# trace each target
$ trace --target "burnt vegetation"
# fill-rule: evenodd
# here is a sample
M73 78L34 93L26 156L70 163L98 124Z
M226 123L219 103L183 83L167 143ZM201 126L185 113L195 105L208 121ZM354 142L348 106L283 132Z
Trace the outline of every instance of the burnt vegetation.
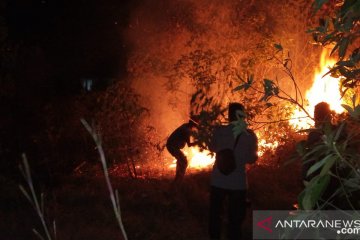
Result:
M127 1L29 1L15 0L0 2L0 107L0 216L0 239L38 239L38 235L45 236L41 223L28 200L23 195L17 184L27 185L17 166L22 163L22 154L26 153L36 194L39 198L43 192L43 217L52 237L56 234L58 239L119 239L123 238L113 214L98 153L99 148L79 120L85 119L97 135L106 156L110 178L114 189L118 189L122 220L129 239L207 239L208 191L210 172L208 168L200 170L189 169L182 187L171 196L166 191L175 172L169 167L171 160L163 145L171 130L192 116L201 124L194 138L201 149L207 149L212 127L225 121L225 110L229 102L238 101L246 105L250 128L254 129L262 143L260 150L262 154L256 165L248 169L249 197L252 202L243 232L250 240L252 228L251 210L289 210L295 202L302 209L359 209L359 170L360 112L358 95L360 53L359 48L359 1L297 1L181 1L149 0ZM330 48L337 61L328 74L341 78L340 89L343 95L354 95L344 107L347 112L335 116L333 123L337 127L324 133L324 140L310 149L300 143L307 138L291 126L288 121L295 107L305 110L306 102L302 94L310 87L314 70L318 65L318 58L324 45ZM301 177L301 162L315 160L310 171L319 173L304 187ZM336 178L340 182L330 199L322 199L323 194L329 186L330 178Z

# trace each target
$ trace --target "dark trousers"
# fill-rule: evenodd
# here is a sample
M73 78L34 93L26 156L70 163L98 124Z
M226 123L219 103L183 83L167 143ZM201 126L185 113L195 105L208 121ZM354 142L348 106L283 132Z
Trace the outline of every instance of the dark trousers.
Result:
M211 239L220 239L221 235L222 215L224 207L225 199L228 198L228 209L227 217L228 222L227 227L227 235L228 239L233 240L237 240L241 239L241 224L245 218L246 210L246 190L230 190L214 187L212 185L210 192L210 207L209 230L209 234Z
M179 149L168 146L167 147L167 148L170 154L175 157L177 161L176 166L176 175L174 181L176 183L178 183L182 181L184 177L188 164L187 158L186 157L183 152Z

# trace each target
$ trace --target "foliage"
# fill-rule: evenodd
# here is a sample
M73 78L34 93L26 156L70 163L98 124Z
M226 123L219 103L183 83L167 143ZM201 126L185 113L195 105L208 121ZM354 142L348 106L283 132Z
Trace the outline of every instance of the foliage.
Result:
M56 183L62 178L72 172L76 167L84 165L84 163L93 163L97 161L95 148L83 129L79 119L84 118L90 119L90 122L94 122L98 123L97 128L104 134L103 141L103 145L107 147L109 164L120 163L125 163L128 168L128 175L132 177L137 177L136 166L138 163L135 159L148 159L142 156L147 154L146 150L155 147L151 145L154 140L156 134L152 133L152 137L146 138L143 137L143 132L150 131L143 123L144 117L148 111L140 104L140 96L136 94L127 81L117 81L106 89L106 91L97 91L85 93L79 96L69 97L56 101L51 101L43 107L37 116L42 127L40 131L33 136L34 141L29 147L29 156L38 158L33 163L33 167L37 177L49 177L49 179L42 179L41 183L48 184Z
M184 55L177 63L174 68L174 74L169 77L169 90L176 91L178 84L174 83L184 78L191 79L195 91L190 99L191 116L198 120L199 124L198 130L195 134L195 140L202 149L206 149L211 137L211 131L213 127L226 121L226 117L224 114L230 102L240 102L246 105L247 124L256 129L263 127L270 123L264 122L264 118L271 119L271 123L273 128L289 129L288 124L280 118L288 117L291 110L277 103L277 107L269 108L275 104L268 101L275 95L279 95L280 88L270 80L266 80L263 85L264 90L261 89L261 83L255 80L253 75L245 74L241 74L237 66L232 67L231 63L233 56L230 52L218 52L211 50L202 50L198 49L188 55ZM269 142L284 142L286 135L280 135L270 131L271 133L261 137ZM245 123L241 121L233 125L243 128ZM258 101L262 94L263 101ZM276 117L280 121L273 121ZM288 66L288 62L283 65ZM296 102L292 98L291 101Z
M328 73L335 77L339 77L341 80L341 89L344 94L349 88L353 88L359 85L360 77L360 51L359 46L360 24L360 2L355 0L345 0L335 11L332 16L328 16L320 20L320 25L315 28L308 31L313 34L314 40L324 46L329 45L333 48L331 54L338 53L338 60ZM316 10L320 9L327 1L314 0L315 11Z
M277 147L296 137L294 130L289 124L289 120L292 120L292 112L296 107L305 112L306 116L312 118L305 108L307 103L303 96L300 88L293 73L293 65L289 52L285 53L285 50L281 44L274 44L272 55L268 57L268 61L273 62L285 74L286 78L282 77L281 82L278 77L274 80L265 77L261 82L251 74L245 74L245 77L239 74L235 76L239 81L240 84L232 90L238 94L253 95L255 91L256 97L251 101L256 102L256 111L251 111L251 104L248 118L249 124L255 129L261 129L259 135L261 142L259 150L263 153L270 150L270 151ZM284 78L291 83L286 85Z
M199 90L193 94L191 100L190 104L191 108L191 118L198 122L197 131L193 132L194 141L200 148L200 149L204 150L208 148L211 139L211 135L213 127L221 124L221 119L225 118L224 114L226 109L219 104L212 96L210 98L203 90Z
M273 62L267 59L272 50L273 39L280 39L294 50L294 63L299 63L297 70L301 75L308 76L310 71L308 60L305 64L303 60L304 52L308 57L314 54L313 46L302 42L305 35L305 26L308 19L308 8L309 2L304 0L292 0L284 2L272 2L252 1L248 3L234 0L224 2L214 1L175 1L169 2L149 0L136 11L129 30L134 46L129 58L129 71L134 78L134 82L142 88L142 83L152 81L158 83L166 76L165 86L167 94L154 89L154 101L149 108L152 113L151 107L158 108L158 99L171 99L171 103L167 107L178 110L187 115L190 111L200 114L195 108L205 103L205 99L192 103L189 112L188 105L192 95L200 91L204 92L209 99L213 97L212 103L215 107L219 106L218 121L223 123L225 119L220 112L227 107L229 102L240 102L245 105L250 127L256 129L260 129L271 114L274 118L279 118L289 114L288 108L286 113L280 111L281 106L270 108L258 101L261 94L252 88L247 88L244 94L235 93L231 90L242 83L239 77L246 79L241 73L253 73L258 78L270 73L275 75L276 70ZM199 131L200 142L206 143L209 134L204 132L211 128L203 126L212 121L215 113L211 106L202 110L201 132ZM275 138L281 142L286 134L281 136L266 134L261 138L271 144ZM272 123L273 128L287 129L286 122ZM158 11L164 9L160 14L155 16L146 13ZM253 85L262 85L257 80Z
M302 95L302 93L294 76L292 70L292 62L289 52L285 53L283 52L285 51L281 44L274 44L275 51L271 57L269 57L269 60L272 60L280 66L291 82L293 86L293 90L295 96L291 95L291 91L283 89L278 79L272 80L264 77L262 85L263 89L256 88L256 91L262 94L260 101L267 107L272 107L282 102L289 103L296 106L306 113L307 117L311 117L310 113L306 112L305 106L306 102ZM236 91L244 89L255 88L253 85L254 82L252 74L249 79L245 82L242 78L243 83L239 86L234 89ZM274 98L276 98L277 102L271 101Z
M353 106L343 105L348 111L351 117L338 117L339 121L336 127L327 127L321 130L323 133L322 140L314 146L307 146L303 143L298 144L297 149L301 156L304 164L308 163L313 164L307 172L308 177L311 177L304 190L299 196L300 209L307 209L337 207L349 207L354 208L354 198L353 192L359 190L359 185L353 184L360 181L358 170L359 168L359 152L357 140L358 133L357 132L359 122L357 122L360 107L356 103L356 99L354 96L353 101ZM351 44L356 42L359 35L358 16L359 1L345 1L341 8L337 13L337 17L332 19L333 29L329 33L329 21L312 31L316 40L324 45L336 42L332 52L339 51L339 60L329 73L336 77L341 77L343 94L347 91L357 86L359 70L359 49L354 49L351 53L346 55L348 47L350 48ZM257 87L257 91L262 93L261 100L265 106L272 108L280 103L289 104L295 106L301 110L309 117L312 115L305 110L306 101L303 97L300 89L292 71L293 64L289 53L285 53L284 47L280 44L274 44L275 53L268 59L275 61L283 70L285 74L292 84L294 94L290 94L289 89L283 90L282 86L278 79L273 80L266 78L263 79L262 90ZM254 82L252 75L246 80L242 79L242 84L235 88L236 91L242 91L253 88ZM324 2L319 0L314 2L318 9ZM348 126L352 125L352 131ZM344 197L347 201L341 201ZM347 55L348 59L344 60Z
M148 110L140 104L140 95L138 94L130 87L128 82L124 81L125 82L119 82L110 87L106 92L97 97L97 103L99 107L98 111L95 113L94 120L99 123L100 130L105 137L103 143L109 150L109 158L111 163L120 162L124 162L127 164L130 176L135 177L137 176L135 159L140 158L141 149L143 149L150 143L145 139L143 138L140 127L142 125L144 118L148 112Z
M345 209L358 209L360 204L356 200L359 193L359 184L360 180L359 167L359 136L360 132L359 111L360 107L355 94L352 100L352 106L342 105L348 112L348 116L344 119L340 120L336 127L326 127L321 130L322 135L322 140L314 146L306 146L306 144L298 144L298 151L304 163L311 163L311 167L307 170L306 175L311 177L309 181L305 183L305 189L299 196L299 204L301 209L309 210L310 209L338 208ZM335 17L320 21L321 25L313 30L311 30L316 41L324 45L335 43L332 50L332 55L336 50L338 53L338 60L334 67L332 67L328 74L341 79L341 89L343 94L350 89L354 88L358 85L359 63L359 49L355 49L348 55L348 50L354 42L358 41L358 27L359 11L355 11L360 7L359 2L353 1L345 1L336 12ZM320 8L324 2L315 0L314 5Z
M351 118L356 120L360 118L360 113L359 98L355 95L353 95L352 102L352 106L346 105L347 104L342 104L342 108L343 106L347 111L349 114Z
M300 144L298 148L304 162L312 162L312 166L307 171L307 176L314 175L306 185L304 190L299 196L300 209L321 209L325 208L358 209L360 205L358 201L360 176L359 172L360 166L359 160L360 152L359 144L360 128L359 113L360 105L355 94L352 100L352 106L342 105L348 112L348 116L339 122L335 128L327 127L322 130L323 135L321 141L314 146L310 146L305 151ZM314 36L316 41L324 45L335 44L331 53L338 52L338 60L334 67L327 73L341 78L341 89L343 93L358 86L359 76L359 59L360 61L359 49L354 49L349 54L349 51L359 39L359 21L360 13L359 9L360 5L360 1L345 0L340 7L336 9L334 17L325 19L320 21L320 26L310 31ZM315 0L314 4L318 10L326 1Z
M291 117L292 107L287 106L286 102L297 103L303 110L305 104L298 86L291 71L291 60L288 56L284 59L279 59L284 55L281 45L275 45L282 50L276 50L273 59L282 66L284 70L290 77L296 90L296 94L295 99L280 87L280 82L267 79L264 80L263 84L255 80L254 75L250 74L241 74L239 69L235 67L226 66L227 61L226 58L231 58L231 55L224 53L218 54L214 51L207 51L203 54L191 54L191 56L198 56L194 58L184 56L175 67L179 78L186 78L193 79L194 88L198 90L192 96L190 102L191 114L199 123L198 130L194 135L195 140L199 145L201 149L206 149L210 140L213 127L226 122L226 116L224 115L230 102L240 102L244 104L246 108L246 123L241 119L234 123L236 135L248 126L256 130L261 129L266 134L261 134L262 144L260 148L262 152L269 150L269 146L276 146L284 143L293 136L285 133L294 131L290 127L287 120ZM206 69L217 69L217 71L203 71L205 67L194 68L191 66L199 66L198 62L203 62L207 64ZM201 76L205 79L214 79L214 81L201 81L197 76ZM272 101L274 97L283 101L280 102ZM174 82L174 77L168 80ZM207 60L202 58L211 58Z
M311 162L311 167L307 170L306 175L309 176L313 175L309 182L306 182L304 191L299 196L299 200L300 208L305 210L314 209L333 208L350 209L358 209L360 206L360 202L356 202L359 191L360 173L359 175L360 164L359 160L360 154L359 150L360 124L359 117L354 118L350 114L346 119L340 122L335 129L331 128L324 128L324 134L321 141L313 146L298 145L298 151L304 162L304 163ZM347 108L351 113L360 108L360 105L355 105L354 108L347 106Z
M219 76L216 76L217 72L213 68L215 62L221 59L213 50L209 49L205 51L198 49L192 52L187 55L182 56L178 61L174 67L177 74L180 78L184 77L188 77L192 80L194 85L198 88L207 87L216 82L216 78Z

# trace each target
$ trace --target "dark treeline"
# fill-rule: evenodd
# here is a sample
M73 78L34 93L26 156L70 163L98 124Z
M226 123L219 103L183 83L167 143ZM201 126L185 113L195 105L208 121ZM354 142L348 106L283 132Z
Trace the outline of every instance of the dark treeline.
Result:
M97 99L104 91L115 83L126 79L126 63L129 47L121 33L128 24L131 9L136 7L137 1L100 1L67 1L45 0L9 0L1 3L0 46L1 51L0 82L0 105L1 109L0 128L0 174L7 175L18 175L17 164L21 158L21 153L25 152L35 168L39 167L39 172L49 172L49 165L58 170L59 162L69 162L65 168L70 168L76 163L76 152L86 151L83 148L92 148L85 144L88 140L80 127L80 117L92 118L99 105ZM84 93L91 88L91 93Z

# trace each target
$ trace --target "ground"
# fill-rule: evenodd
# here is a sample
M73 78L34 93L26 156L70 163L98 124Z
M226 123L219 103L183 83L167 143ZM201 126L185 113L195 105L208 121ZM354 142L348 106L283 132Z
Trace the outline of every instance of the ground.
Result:
M200 171L194 170L189 170L182 186L178 191L169 193L169 187L174 173L173 170L165 169L143 173L136 179L129 177L125 172L119 173L118 167L110 171L114 187L119 190L121 212L128 238L132 240L172 240L196 240L207 239L208 196L210 169ZM45 209L49 220L56 219L57 239L61 240L80 239L99 239L114 240L122 239L120 230L116 222L100 165L82 166L83 170L75 173L61 180L61 183L49 190L38 185L45 192ZM280 158L267 164L256 165L248 168L249 196L252 204L249 206L247 218L243 226L244 239L252 239L252 222L251 218L252 210L291 209L292 204L296 202L296 196L301 191L300 168L298 163L284 164ZM31 229L36 228L40 233L42 231L39 219L31 205L19 191L17 182L0 176L1 193L0 198L0 240L37 239Z

